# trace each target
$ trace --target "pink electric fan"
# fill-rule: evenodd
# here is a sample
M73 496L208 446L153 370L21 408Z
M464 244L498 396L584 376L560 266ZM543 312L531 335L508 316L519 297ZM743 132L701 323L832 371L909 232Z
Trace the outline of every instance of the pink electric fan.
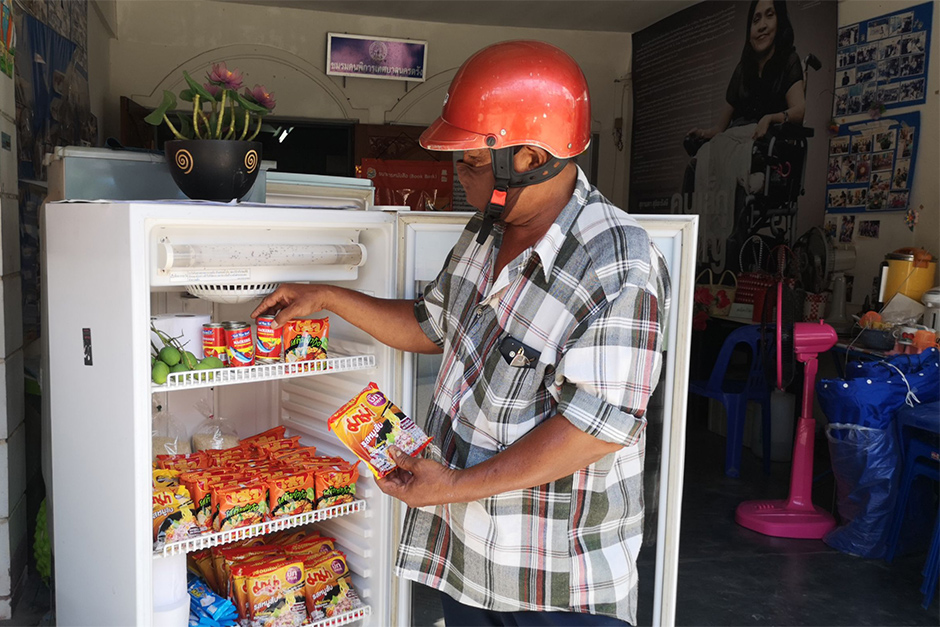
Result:
M785 500L750 501L741 503L736 509L735 521L742 526L769 536L791 538L818 539L835 526L834 518L826 511L811 503L815 421L812 413L818 354L832 348L838 339L835 330L828 324L795 322L793 294L780 281L776 285L776 299L769 298L763 310L771 313L775 323L761 325L765 357L772 354L774 359L773 377L777 390L784 390L794 371L794 360L804 364L804 374L802 404L794 443L789 497ZM773 351L770 342L776 347Z

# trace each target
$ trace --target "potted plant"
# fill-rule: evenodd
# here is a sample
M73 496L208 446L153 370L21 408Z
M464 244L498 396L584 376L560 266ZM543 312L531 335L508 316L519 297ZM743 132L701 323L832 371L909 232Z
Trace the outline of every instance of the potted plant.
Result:
M177 95L165 90L162 103L144 120L155 126L165 123L176 139L165 142L165 155L174 180L188 198L228 202L242 197L249 191L257 176L261 158L261 142L254 141L260 131L262 119L273 110L276 104L274 96L259 84L239 94L243 79L241 72L228 69L223 61L210 67L204 84L197 83L185 70L183 75L187 85L179 94L179 99L192 104L191 114L177 111Z

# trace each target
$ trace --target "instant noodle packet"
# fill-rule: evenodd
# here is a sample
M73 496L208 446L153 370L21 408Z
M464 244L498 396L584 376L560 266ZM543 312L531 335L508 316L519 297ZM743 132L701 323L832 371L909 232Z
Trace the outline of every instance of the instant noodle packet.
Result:
M179 471L173 470L156 469L152 471L152 487L154 490L158 490L170 488L180 485L179 478L181 474Z
M283 545L283 549L286 554L291 555L318 556L333 551L335 547L335 540L331 537L323 537L317 536L308 538L289 544Z
M251 444L258 444L283 439L286 429L284 426L277 426L256 435L247 437L242 439L239 446L243 446Z
M275 518L289 516L306 512L313 511L315 498L313 473L308 472L298 472L291 474L286 474L272 478L268 483L270 517Z
M212 560L212 552L208 549L198 551L189 553L187 557L189 569L199 575L213 591L221 594L214 567Z
M299 626L306 622L307 615L304 591L304 565L301 559L283 560L271 571L267 565L259 565L257 569L246 573L250 616L253 624L261 626Z
M328 608L340 595L340 590L334 590L340 580L345 578L349 573L345 555L340 551L334 550L326 554L306 557L304 561L305 573L305 581L304 592L306 605L311 621L317 621L326 617ZM346 586L348 590L349 585L347 580ZM330 615L337 613L333 611Z
M201 452L195 452L197 453L173 455L158 455L157 460L158 466L162 469L183 472L206 468L208 465L208 461L205 455Z
M215 531L222 531L251 525L262 522L266 519L268 513L267 494L267 486L259 482L219 489L213 488L211 492L211 505L213 513L212 525Z
M323 509L337 505L354 501L356 494L356 482L359 476L358 465L345 462L335 463L328 466L318 466L313 470L315 485L315 499L316 509Z
M329 329L329 317L322 319L296 319L288 321L283 328L283 361L289 363L327 358Z
M192 501L187 489L181 485L173 488L155 491L152 496L153 512L153 531L154 549L159 550L167 543L178 541L196 536L201 533L192 512Z
M370 383L365 389L335 412L328 422L329 427L350 450L370 468L377 478L382 478L397 466L386 451L393 444L406 455L415 456L430 442L430 438L407 416L380 391L375 383Z

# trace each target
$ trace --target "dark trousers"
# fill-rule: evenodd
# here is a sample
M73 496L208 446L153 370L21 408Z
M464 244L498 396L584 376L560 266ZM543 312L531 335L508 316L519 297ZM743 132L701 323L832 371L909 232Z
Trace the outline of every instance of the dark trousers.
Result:
M440 593L446 627L593 627L629 627L629 623L607 616L570 612L536 612L532 611L498 612L461 604L445 593Z

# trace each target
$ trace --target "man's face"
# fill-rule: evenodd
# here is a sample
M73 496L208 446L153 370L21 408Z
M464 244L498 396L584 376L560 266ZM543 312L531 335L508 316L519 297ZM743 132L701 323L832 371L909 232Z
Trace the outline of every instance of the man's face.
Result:
M456 163L456 174L466 193L467 201L475 208L480 211L485 210L494 188L495 180L492 170L490 152L486 149L463 151L462 158Z

